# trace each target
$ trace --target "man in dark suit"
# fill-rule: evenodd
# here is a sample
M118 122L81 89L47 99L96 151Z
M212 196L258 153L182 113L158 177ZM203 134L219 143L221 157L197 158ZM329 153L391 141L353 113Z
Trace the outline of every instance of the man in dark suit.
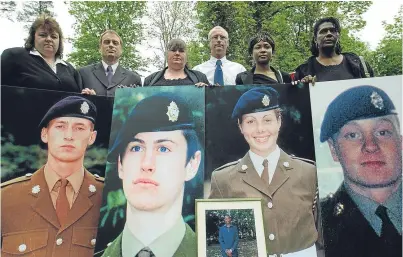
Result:
M402 257L402 148L399 119L393 103L387 94L381 89L371 86L361 86L348 89L335 98L327 108L321 128L320 142L327 141L334 161L339 162L343 170L344 180L337 191L321 201L321 207L326 257L354 257L358 256L373 257L377 256L396 257Z
M28 173L24 176L5 182L1 184L1 208L2 212L1 221L1 239L2 243L1 256L8 257L14 256L69 257L92 256L96 242L97 227L102 201L103 178L92 174L83 167L84 157L87 147L94 143L97 133L94 129L96 118L96 106L87 99L77 96L70 96L61 100L51 107L39 124L41 131L41 140L47 145L48 155L46 164L32 174Z
M133 87L137 86L141 86L141 77L135 72L130 71L124 68L119 65L119 60L122 54L122 45L123 43L121 38L114 30L107 30L100 36L99 50L102 55L102 62L86 66L79 69L79 72L82 78L83 85L83 89L82 93L110 96L114 96L116 88L119 86L129 86Z

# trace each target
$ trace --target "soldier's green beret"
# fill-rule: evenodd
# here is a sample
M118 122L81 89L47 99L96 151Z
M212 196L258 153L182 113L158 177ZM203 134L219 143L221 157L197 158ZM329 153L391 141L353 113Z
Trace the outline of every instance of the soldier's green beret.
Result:
M43 118L39 124L39 128L46 127L50 121L56 118L63 117L76 117L83 118L87 119L91 121L95 124L97 112L96 106L89 100L79 96L69 96L59 101L50 108Z
M274 109L279 108L279 94L274 88L268 87L256 87L249 90L242 95L237 102L233 110L232 119L240 119L244 114L260 112L266 111Z
M120 129L108 155L108 162L116 162L119 154L135 136L137 134L143 132L148 132L169 131L191 129L195 129L195 123L191 109L183 98L176 94L165 92L163 93L155 94L140 101L129 114L125 122Z
M364 85L351 88L343 92L334 99L329 105L327 109L321 126L320 139L321 142L325 142L343 127L347 122L354 120L373 118L393 114L397 114L394 104L388 95L381 89L373 86Z

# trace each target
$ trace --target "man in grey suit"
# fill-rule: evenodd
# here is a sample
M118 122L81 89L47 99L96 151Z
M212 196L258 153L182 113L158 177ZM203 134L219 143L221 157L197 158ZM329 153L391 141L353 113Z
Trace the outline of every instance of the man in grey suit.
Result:
M99 45L99 50L102 55L102 62L97 63L80 68L79 72L82 78L84 88L82 93L109 96L114 96L116 88L119 86L141 86L141 78L137 73L127 70L119 65L119 59L121 56L123 51L122 46L123 43L121 38L114 30L107 30L101 34Z

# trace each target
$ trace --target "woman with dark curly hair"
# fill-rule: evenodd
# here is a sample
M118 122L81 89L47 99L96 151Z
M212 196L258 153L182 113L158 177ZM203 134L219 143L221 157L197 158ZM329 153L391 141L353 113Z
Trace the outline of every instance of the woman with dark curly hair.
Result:
M25 46L6 49L1 56L1 74L2 76L1 85L63 91L76 92L80 93L82 89L82 83L79 74L72 65L62 60L63 48L63 34L57 21L52 17L46 15L42 15L33 22L30 28L28 37L25 42Z

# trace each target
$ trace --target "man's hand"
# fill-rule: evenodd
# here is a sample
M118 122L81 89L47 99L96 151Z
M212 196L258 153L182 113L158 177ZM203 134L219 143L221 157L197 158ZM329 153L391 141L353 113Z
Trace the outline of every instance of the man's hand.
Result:
M96 95L96 92L92 89L87 88L83 89L81 93L84 94L92 95Z

